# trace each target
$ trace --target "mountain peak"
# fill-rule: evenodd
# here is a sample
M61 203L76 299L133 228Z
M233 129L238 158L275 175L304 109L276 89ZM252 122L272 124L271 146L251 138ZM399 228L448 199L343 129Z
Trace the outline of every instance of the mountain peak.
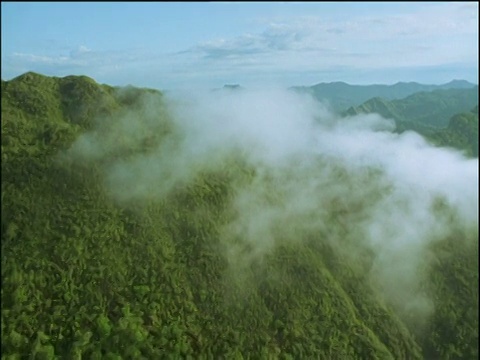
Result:
M467 85L470 86L475 85L465 80L459 79L455 79L445 84L448 85L463 86Z
M31 71L29 71L14 78L14 79L11 80L17 82L25 82L23 81L30 82L34 82L39 80L48 78L47 76Z
M93 84L97 84L97 83L94 79L84 75L70 75L62 78L65 81L82 81L87 82Z
M234 90L239 90L243 88L238 84L225 84L223 87L223 89Z

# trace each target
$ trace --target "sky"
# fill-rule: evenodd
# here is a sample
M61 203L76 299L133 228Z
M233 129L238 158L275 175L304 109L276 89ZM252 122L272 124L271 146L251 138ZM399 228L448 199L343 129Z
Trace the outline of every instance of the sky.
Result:
M6 81L30 70L52 76L85 75L94 78L97 82L120 86L129 85L161 89L218 88L226 84L239 84L246 87L312 85L322 82L342 81L352 84L393 84L400 81L414 81L431 84L442 84L458 78L478 84L478 2L349 2L144 2L54 2L1 2L1 78Z

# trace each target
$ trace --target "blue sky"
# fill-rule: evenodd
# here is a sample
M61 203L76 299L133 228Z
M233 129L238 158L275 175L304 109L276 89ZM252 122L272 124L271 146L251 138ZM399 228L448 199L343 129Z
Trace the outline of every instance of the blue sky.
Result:
M206 3L166 2L56 3L1 2L1 76L5 81L30 70L51 76L87 75L102 83L153 87L163 89L220 87L227 83L237 83L249 87L268 85L312 85L320 82L343 81L354 84L382 83L391 84L400 81L416 81L426 83L444 83L454 79L465 79L478 84L478 2L396 3L341 2L293 3L286 2L250 3L212 2Z

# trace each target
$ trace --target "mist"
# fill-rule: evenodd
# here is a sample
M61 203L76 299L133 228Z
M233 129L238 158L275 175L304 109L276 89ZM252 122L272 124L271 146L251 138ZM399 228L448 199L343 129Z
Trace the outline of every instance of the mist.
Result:
M304 238L313 236L354 259L356 249L367 248L373 254L370 266L365 270L388 301L401 310L417 316L427 316L432 310L432 303L420 290L430 256L429 245L459 231L478 236L478 159L467 159L459 151L434 147L415 132L395 133L395 122L375 114L342 118L309 96L279 89L167 94L161 101L154 97L145 97L141 108L117 116L113 119L98 119L96 128L79 137L67 154L77 161L101 161L111 154L138 148L148 140L151 144L148 151L139 151L104 163L104 185L114 199L122 204L165 199L178 188L192 183L199 174L210 171L223 171L231 160L240 158L254 170L249 181L234 183L234 196L230 204L231 220L222 226L220 234L230 266L240 268L260 260L282 242L303 242Z

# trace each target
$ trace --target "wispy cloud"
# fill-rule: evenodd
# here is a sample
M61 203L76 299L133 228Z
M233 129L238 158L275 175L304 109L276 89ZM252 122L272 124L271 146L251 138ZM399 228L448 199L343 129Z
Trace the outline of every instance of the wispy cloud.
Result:
M286 74L339 72L342 68L345 74L395 68L447 67L455 64L472 69L478 67L478 3L438 3L422 7L416 6L412 11L386 14L373 11L343 18L328 18L316 15L261 19L263 26L262 30L229 37L217 37L196 44L177 53L162 53L158 51L141 49L124 49L117 51L102 51L90 49L84 44L70 51L51 55L16 52L2 56L2 63L10 71L35 70L47 73L59 72L64 74L84 72L108 81L116 76L124 78L142 77L151 81L155 78L160 87L163 81L171 83L191 80L228 78L235 75L238 79L288 76Z
M91 65L100 65L107 60L115 60L111 57L111 53L107 58L100 53L92 52L93 51L86 46L82 45L77 48L70 51L68 55L60 55L54 56L42 55L14 52L8 59L22 63L30 63L44 65L69 66L73 66L83 67Z
M455 53L458 60L474 52L466 53L474 44L467 41L478 35L478 20L475 14L475 7L467 4L442 4L436 8L418 11L414 13L385 16L365 16L344 20L329 21L316 16L310 16L286 19L268 23L266 29L258 34L245 34L231 39L219 39L194 46L190 51L206 58L232 58L236 57L268 54L281 55L288 52L309 53L317 53L317 55L337 55L336 61L342 62L344 56L361 53L371 55L369 60L377 58L379 54L395 54L399 52L413 53L418 50L445 50L446 46L438 43L431 44L432 38L449 46L451 51L432 53L433 57L429 61L445 62L452 61ZM408 59L408 53L401 59L396 60L400 61ZM419 64L419 60L414 53L412 57ZM463 41L458 44L459 37L463 37Z
M291 18L276 19L266 22L263 32L242 34L236 37L216 39L198 44L180 54L184 61L195 63L196 67L218 74L226 69L239 72L280 73L303 71L307 72L335 70L342 68L353 71L370 71L374 69L431 67L438 66L444 67L450 64L468 64L474 68L478 62L478 5L447 3L411 12L385 16L364 14L352 18L331 20L316 16L306 16Z

